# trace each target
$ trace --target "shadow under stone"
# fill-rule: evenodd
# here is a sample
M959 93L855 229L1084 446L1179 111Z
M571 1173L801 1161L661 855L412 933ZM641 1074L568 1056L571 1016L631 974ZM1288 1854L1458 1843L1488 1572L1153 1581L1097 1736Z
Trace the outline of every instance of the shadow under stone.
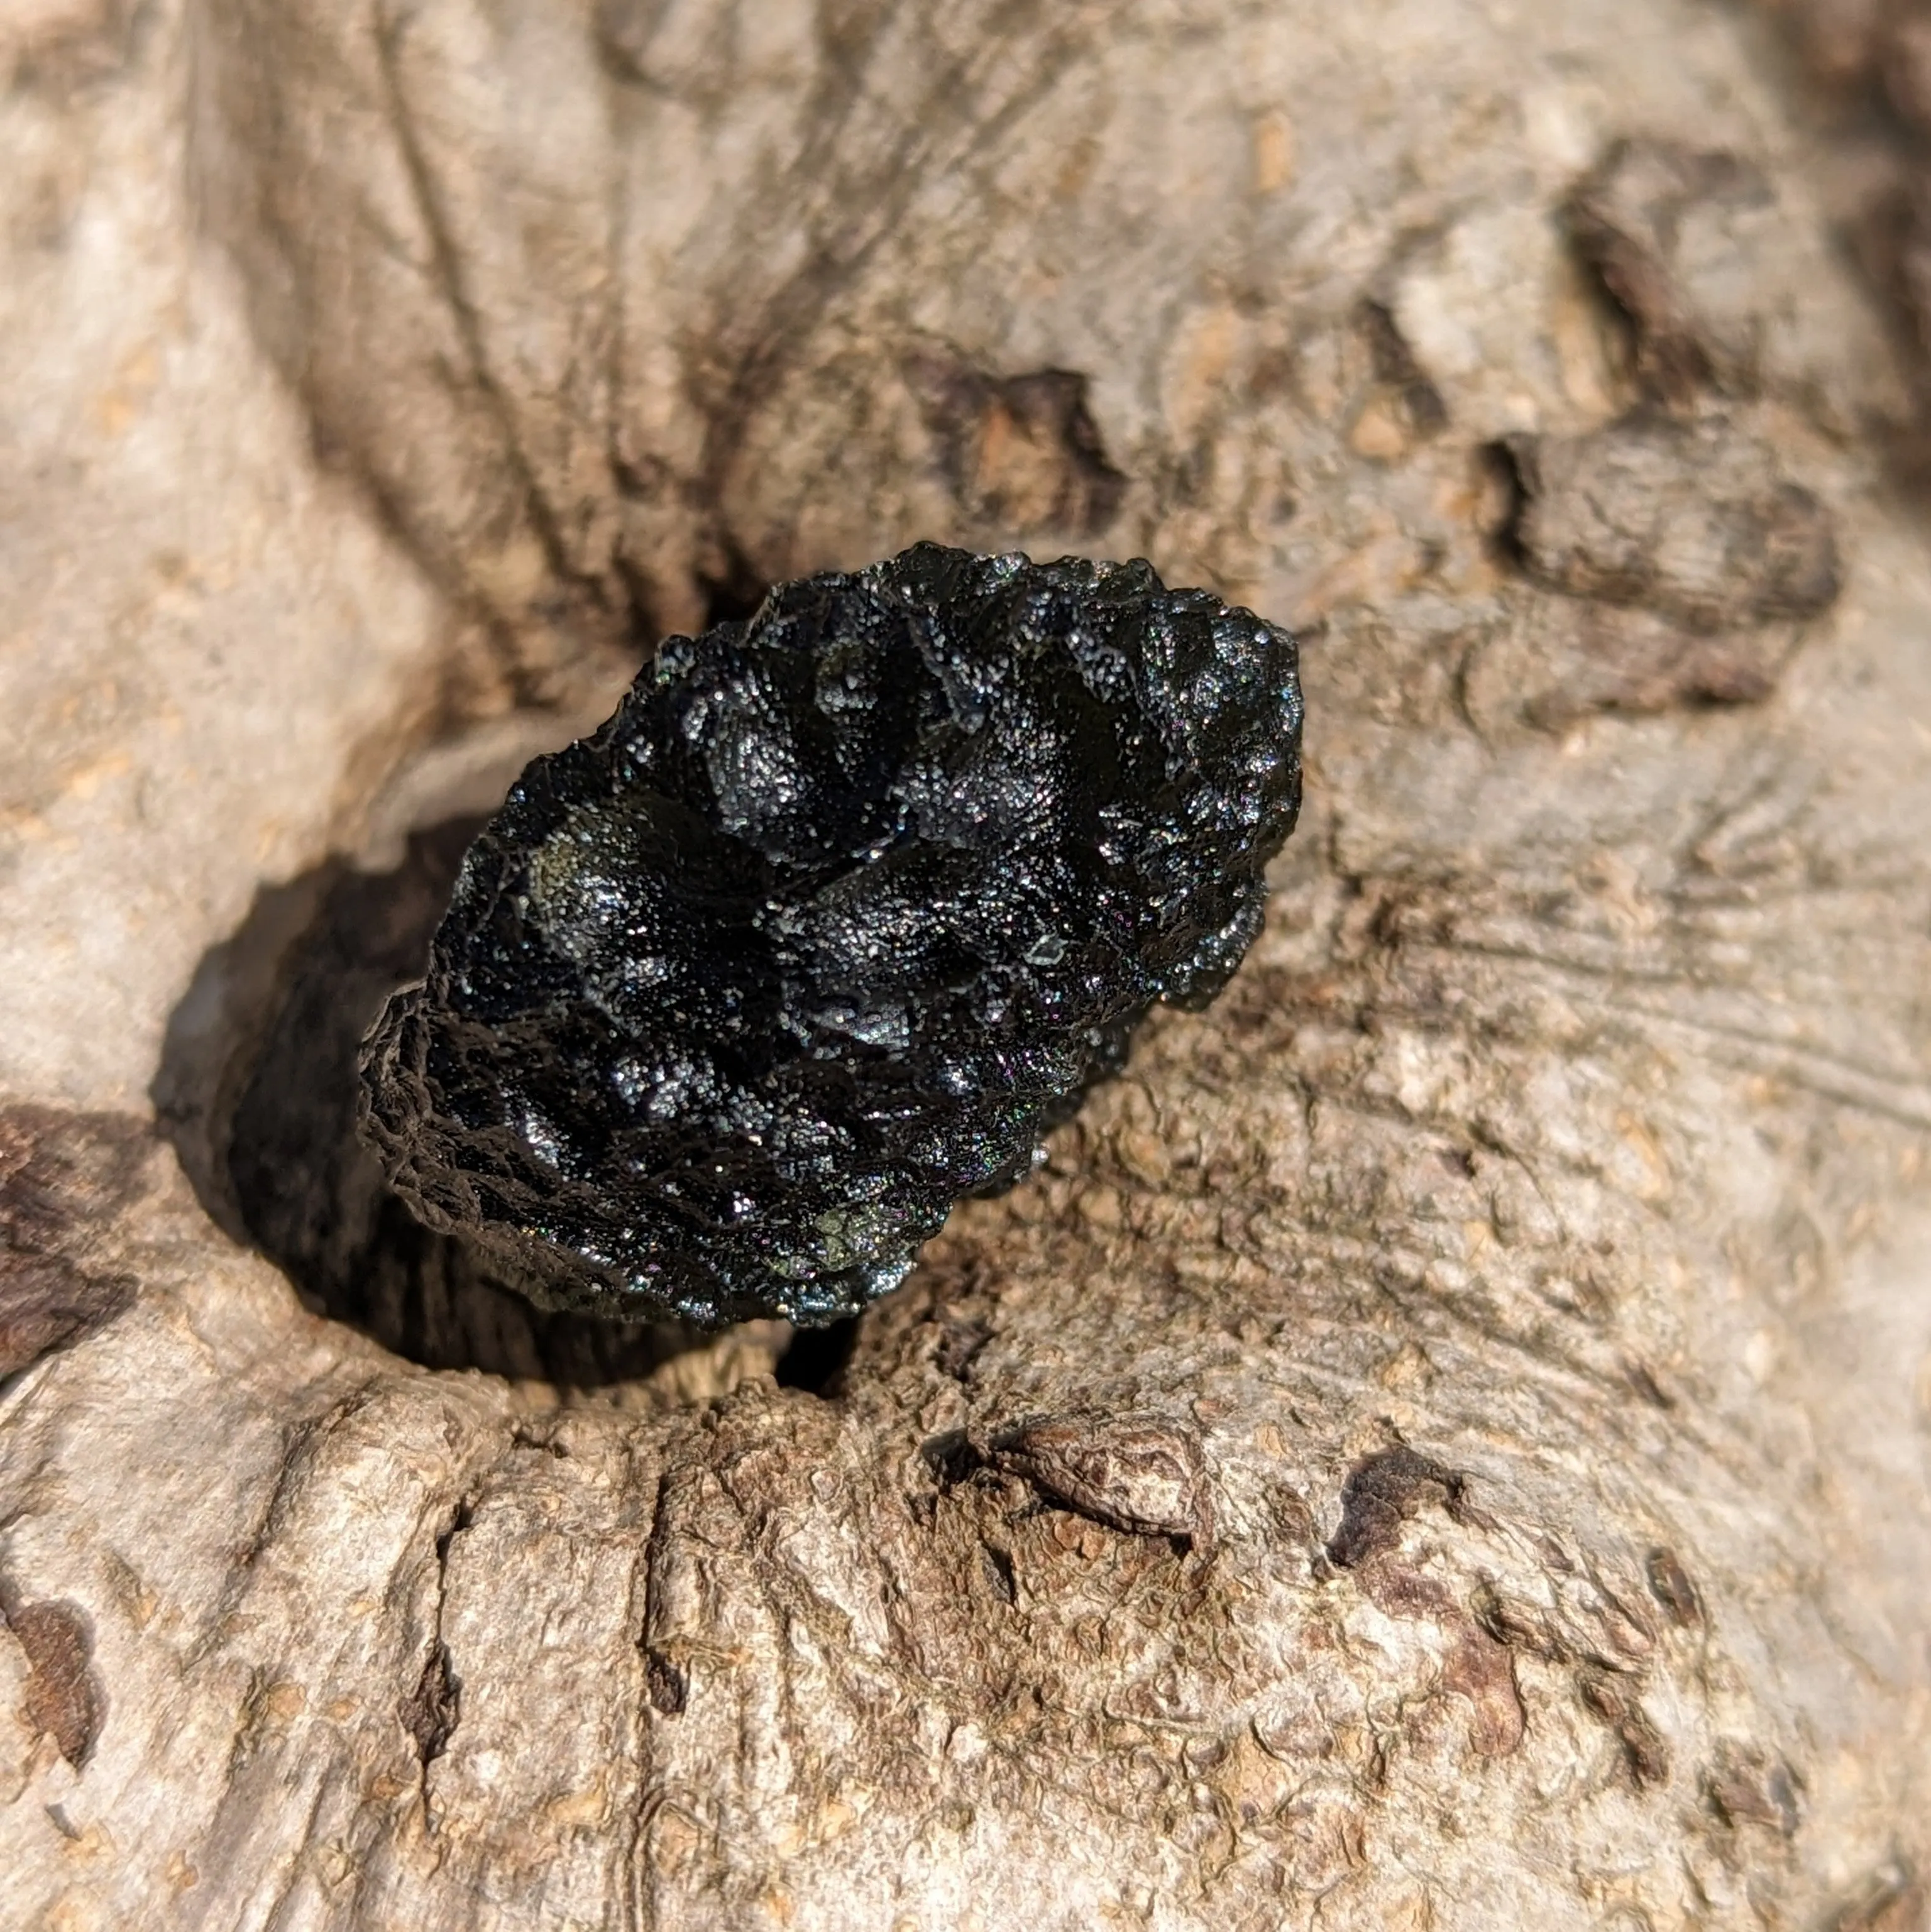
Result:
M853 1315L818 1328L802 1328L797 1330L776 1364L774 1377L779 1387L789 1387L834 1400L844 1393L844 1376L856 1350L860 1318Z
M263 889L239 932L207 954L170 1022L152 1095L160 1123L206 1210L230 1234L255 1246L286 1272L310 1307L359 1328L393 1352L428 1368L469 1369L582 1388L633 1379L712 1336L685 1324L615 1323L540 1310L482 1269L467 1244L423 1226L392 1191L356 1132L359 1043L391 991L422 973L431 936L447 904L462 855L483 821L464 818L414 835L395 871L371 874L333 861L287 886Z

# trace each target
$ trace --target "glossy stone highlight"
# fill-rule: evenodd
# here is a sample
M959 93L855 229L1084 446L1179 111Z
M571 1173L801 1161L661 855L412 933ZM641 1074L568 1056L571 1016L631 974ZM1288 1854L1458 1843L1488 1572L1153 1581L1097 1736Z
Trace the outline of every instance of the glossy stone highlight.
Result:
M878 565L779 586L752 620L668 640L596 734L531 764L468 854L422 982L395 994L364 1044L362 1128L396 1188L425 1221L469 1234L493 1269L541 1303L632 1319L664 1312L713 1324L767 1313L818 1323L851 1312L897 1284L958 1196L1005 1186L1028 1171L1042 1132L1125 1058L1130 1030L1155 1000L1200 1006L1220 990L1260 926L1265 865L1292 830L1300 795L1296 646L1287 633L1200 590L1168 591L1149 565L986 557L923 544Z

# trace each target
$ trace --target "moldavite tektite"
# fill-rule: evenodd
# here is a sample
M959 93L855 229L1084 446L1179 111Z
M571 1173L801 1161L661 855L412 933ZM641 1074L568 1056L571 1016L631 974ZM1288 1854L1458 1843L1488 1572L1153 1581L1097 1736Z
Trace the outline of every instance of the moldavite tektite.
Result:
M425 1222L470 1237L494 1269L540 1303L629 1319L673 1313L708 1324L770 1313L819 1323L852 1312L899 1282L957 1196L1003 1185L1027 1172L1041 1133L1125 1058L1129 1030L1155 1000L1198 1006L1220 990L1260 926L1265 866L1292 829L1299 800L1302 704L1292 637L1201 590L1167 590L1148 563L1032 562L921 544L881 564L780 585L751 620L668 641L596 734L532 763L467 856L422 983L394 997L364 1045L362 1127L397 1189Z

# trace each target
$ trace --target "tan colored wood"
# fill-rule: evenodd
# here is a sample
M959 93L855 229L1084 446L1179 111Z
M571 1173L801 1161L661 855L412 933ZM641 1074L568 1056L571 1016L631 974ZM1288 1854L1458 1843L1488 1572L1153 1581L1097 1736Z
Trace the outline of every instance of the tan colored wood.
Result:
M0 1923L10 1928L1921 1928L1931 1856L1931 553L1894 458L1911 443L1919 377L1845 237L1890 155L1833 124L1756 15L1683 1L1073 6L775 0L13 2L0 33ZM379 1243L339 1174L290 1211L309 1295L244 1246L234 1124L297 1120L242 1094L345 866L394 868L407 828L478 808L524 755L605 706L652 630L918 537L1148 556L1305 631L1311 790L1263 940L1210 1012L1163 1017L1021 1189L967 1208L813 1388L764 1328L697 1348L562 1334ZM328 930L374 969L377 910Z

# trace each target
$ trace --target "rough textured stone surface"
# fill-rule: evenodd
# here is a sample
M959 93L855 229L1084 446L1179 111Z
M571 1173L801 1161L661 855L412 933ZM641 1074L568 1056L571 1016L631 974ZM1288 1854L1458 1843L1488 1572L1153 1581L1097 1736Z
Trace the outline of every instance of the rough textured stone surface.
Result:
M824 574L775 590L752 620L668 641L596 735L534 763L466 857L423 984L396 994L364 1049L365 1127L396 1188L432 1226L467 1232L509 1279L545 1304L631 1318L652 1312L714 1324L768 1314L818 1323L851 1313L899 1283L957 1197L1011 1184L1093 1080L1124 1064L1130 1030L1156 1001L1197 1007L1217 994L1261 927L1266 866L1290 832L1300 800L1301 700L1292 638L1205 592L1167 590L1149 566L985 557L926 544L851 575Z
M14 1125L31 1360L1 1383L0 1657L0 1915L27 1927L719 1932L1142 1926L1161 1932L1921 1931L1931 1864L1931 545L1892 460L1914 394L1836 219L1878 136L1825 124L1767 20L1704 0L1416 0L1032 8L969 0L503 0L354 8L339 0L36 0L0 14L3 393L0 1068ZM957 1210L909 1280L806 1357L771 1323L665 1357L480 1346L482 1310L445 1275L433 1344L313 1304L210 1215L206 1174L268 1166L275 1066L255 1002L329 949L280 943L270 911L341 855L368 910L410 824L440 823L581 729L560 707L595 666L605 716L656 635L746 613L761 585L888 554L923 535L980 549L1128 554L1287 622L1304 640L1310 799L1248 961L1206 1012L1157 1012L1029 1180ZM1626 507L1551 581L1521 568L1503 438L1588 439L1657 408L1731 436L1728 504L1794 484L1831 520L1840 592L1800 620L1681 562L1602 602ZM1694 509L1701 430L1646 470ZM142 1100L171 1034L182 1069L159 1143ZM1743 643L1749 680L1671 668ZM1739 163L1643 173L1641 145ZM1578 246L1581 195L1622 238ZM1642 366L1641 330L1702 352ZM69 1301L70 1268L129 1296Z

